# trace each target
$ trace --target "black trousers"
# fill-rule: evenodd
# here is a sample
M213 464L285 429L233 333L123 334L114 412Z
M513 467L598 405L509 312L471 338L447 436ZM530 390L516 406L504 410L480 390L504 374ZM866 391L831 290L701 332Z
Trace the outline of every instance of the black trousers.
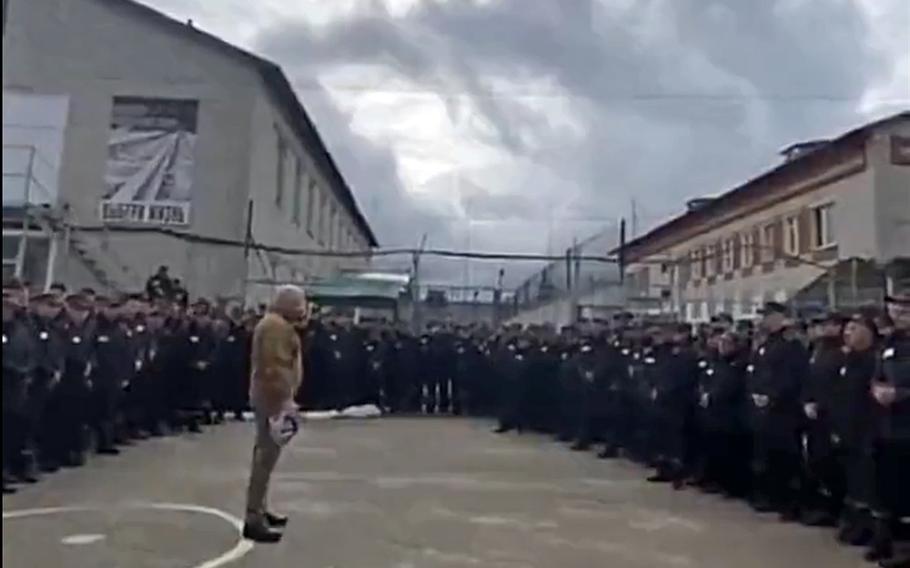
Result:
M2 397L2 417L3 467L4 471L12 471L16 473L25 473L30 466L27 459L27 455L31 442L27 405L28 399L28 383L23 376L11 376L7 374L4 378Z
M706 479L717 484L728 493L738 495L744 495L748 490L751 475L750 470L751 440L747 432L741 429L731 428L709 428L702 431L699 437L699 448L701 452L703 472Z
M111 448L115 443L118 414L123 397L119 380L107 378L96 384L91 392L91 425L97 437L98 448Z
M799 502L800 490L801 458L796 433L789 436L783 433L769 435L758 431L754 436L752 463L754 492L758 498L768 499L776 508L782 510L796 507Z
M877 491L877 498L873 508L874 514L878 517L890 519L898 519L910 516L910 489L908 485L910 478L910 439L881 439L876 442L873 451L874 474Z
M80 373L69 376L65 375L50 394L45 412L41 435L49 455L58 462L66 463L71 462L73 457L84 452L86 448L86 431L91 415L91 392Z

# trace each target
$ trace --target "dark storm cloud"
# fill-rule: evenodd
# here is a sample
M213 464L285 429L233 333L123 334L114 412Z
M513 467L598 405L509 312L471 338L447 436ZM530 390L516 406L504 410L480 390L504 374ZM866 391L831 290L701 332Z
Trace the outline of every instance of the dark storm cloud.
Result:
M655 221L681 209L685 198L721 192L773 163L775 151L796 140L835 134L860 122L857 101L869 85L888 77L890 61L870 46L871 31L854 1L828 0L820 10L818 3L799 0L762 1L644 0L619 9L615 2L500 0L481 5L469 0L425 1L402 18L392 18L375 6L325 28L290 23L262 31L256 43L265 53L284 63L301 83L332 66L362 63L389 65L432 91L464 93L474 109L494 128L494 138L516 158L552 175L516 183L507 166L479 183L496 187L497 191L476 191L470 195L472 213L530 220L525 229L509 232L526 235L527 250L540 250L539 218L553 215L552 195L560 199L559 213L567 219L587 217L593 221L573 228L570 220L558 227L563 244L577 234L628 213L630 199L636 198L644 221ZM316 122L334 149L347 157L340 161L362 204L377 198L395 206L366 210L384 243L421 234L401 221L413 215L413 224L428 225L437 243L459 247L465 240L464 223L445 215L424 223L416 218L431 209L414 204L385 162L394 156L362 139L351 139L344 120L315 111ZM523 103L550 99L567 100L585 129L581 138L569 137ZM553 79L560 91L494 91L489 77ZM463 111L458 97L448 97L450 116ZM501 240L482 242L472 241L474 248L495 249Z

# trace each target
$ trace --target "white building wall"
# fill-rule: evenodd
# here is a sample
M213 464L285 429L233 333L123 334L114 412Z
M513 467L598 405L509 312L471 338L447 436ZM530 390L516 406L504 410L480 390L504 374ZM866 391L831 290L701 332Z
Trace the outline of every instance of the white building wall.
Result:
M330 248L330 213L333 202L337 211L336 222L342 217L349 226L354 226L354 221L331 191L329 181L316 165L316 160L295 136L285 117L276 109L267 93L263 92L256 98L253 108L250 132L252 143L249 165L249 188L254 210L252 228L253 237L257 243L296 249L326 250ZM323 276L330 276L342 268L366 268L367 260L341 260L337 258L301 255L251 254L249 261L250 278L257 279L295 280ZM284 190L281 204L277 203L279 134L285 142L287 149L284 173ZM303 166L299 224L294 219L295 164L299 161ZM268 286L251 287L251 300L263 302L270 291ZM310 224L309 199L310 186L315 181L313 203L316 210ZM263 268L262 258L268 258L271 271ZM342 248L336 244L335 249Z
M632 272L648 271L648 287L633 293L657 297L665 283L670 286L672 301L664 310L697 322L720 312L730 312L736 317L749 317L765 301L785 301L824 274L826 267L848 258L875 259L883 264L895 257L910 255L910 167L891 164L890 133L908 133L910 125L900 124L892 131L874 133L867 145L865 155L835 166L821 177L799 182L817 187L750 214L734 218L720 226L652 256L648 260L653 263L630 267ZM810 245L797 264L778 257L769 269L757 260L749 272L740 268L728 274L719 271L710 285L705 277L678 282L679 270L666 282L659 270L659 261L670 258L684 262L692 250L699 249L772 222L778 223L787 216L828 203L833 204L834 237L836 242L827 255L822 255ZM812 226L801 229L801 238L811 238ZM862 163L864 168L842 178L841 173L856 169ZM833 182L823 181L833 176Z
M113 97L127 95L193 99L199 100L198 131L192 194L190 231L203 235L242 238L245 195L247 191L246 158L249 152L248 128L254 94L262 87L256 74L232 58L146 20L112 3L95 0L37 0L11 3L8 28L3 43L4 89L70 97L70 109L60 170L60 199L69 204L73 223L98 226ZM138 275L151 271L159 264L170 264L174 274L182 276L193 294L235 293L243 270L239 251L219 247L184 243L162 235L127 235L112 233L106 237L106 246L129 261Z
M896 258L910 258L910 165L894 163L892 152L892 136L910 137L910 120L876 133L870 142L869 157L874 169L876 221L874 230L862 231L874 234L878 245L878 258L885 263Z
M134 9L103 0L18 0L10 3L9 24L3 39L3 90L69 97L70 105L59 172L61 201L69 204L73 222L80 225L100 225L99 206L103 191L113 96L139 96L199 100L190 232L201 235L241 240L245 237L248 199L255 200L254 236L258 242L305 249L316 244L306 231L307 200L304 190L300 228L291 221L294 189L293 160L288 160L283 208L274 204L277 152L276 126L282 133L294 155L306 160L306 175L316 175L321 192L328 192L328 183L318 175L312 159L303 150L284 118L276 111L259 73L240 56L191 38L192 30L171 29L136 14ZM160 264L170 264L173 274L182 276L192 295L237 295L243 292L244 263L242 249L186 242L162 235L110 233L102 236L85 235L95 246L127 260L136 276L129 278L131 287ZM297 259L287 274L311 274L333 268L333 264Z

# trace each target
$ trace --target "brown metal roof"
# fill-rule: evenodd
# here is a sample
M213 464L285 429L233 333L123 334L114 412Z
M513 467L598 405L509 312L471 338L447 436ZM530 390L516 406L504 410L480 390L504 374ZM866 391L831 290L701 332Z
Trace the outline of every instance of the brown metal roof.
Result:
M279 65L227 42L213 35L197 29L191 25L176 20L152 8L133 0L100 0L112 7L126 9L156 25L166 26L170 29L179 32L196 41L239 59L243 63L250 65L258 72L276 103L302 143L314 151L314 157L319 168L330 181L332 191L351 215L358 227L367 238L370 247L378 247L378 242L369 224L357 204L352 192L340 172L333 158L323 142L317 130Z

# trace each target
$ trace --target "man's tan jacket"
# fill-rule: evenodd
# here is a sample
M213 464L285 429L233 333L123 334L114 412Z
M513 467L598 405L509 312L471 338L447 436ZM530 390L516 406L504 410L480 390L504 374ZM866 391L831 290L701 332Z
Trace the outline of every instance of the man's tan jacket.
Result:
M252 341L250 398L253 408L270 416L277 415L287 403L292 402L302 381L301 345L296 329L286 320L279 315L271 312L264 316L255 328Z

